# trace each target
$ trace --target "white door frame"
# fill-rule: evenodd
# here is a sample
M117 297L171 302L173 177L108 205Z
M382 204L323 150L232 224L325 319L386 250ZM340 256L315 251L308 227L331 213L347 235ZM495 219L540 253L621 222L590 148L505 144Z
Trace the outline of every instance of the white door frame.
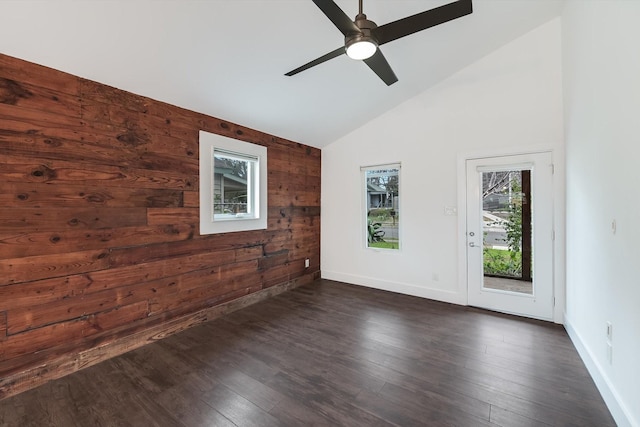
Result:
M554 206L553 217L555 235L553 264L554 292L555 305L553 311L553 322L560 324L564 323L565 303L565 229L564 225L565 215L565 208L564 151L556 146L545 144L519 148L506 148L459 153L457 168L457 183L458 231L457 235L458 251L458 291L463 304L468 305L467 262L467 246L466 225L467 217L467 189L466 170L467 160L544 152L551 152L554 166L553 202Z

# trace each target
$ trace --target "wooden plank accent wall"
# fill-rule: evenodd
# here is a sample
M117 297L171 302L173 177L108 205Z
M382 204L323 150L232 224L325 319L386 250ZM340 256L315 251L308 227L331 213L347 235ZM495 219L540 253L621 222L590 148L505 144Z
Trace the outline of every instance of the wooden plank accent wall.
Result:
M319 276L320 250L320 150L1 54L0 55L0 397L8 395L6 378L23 375L58 358L79 355L128 336L127 348L135 348L132 337L161 333L162 326L257 292L264 294L267 288L308 282ZM198 137L200 129L268 147L268 230L199 236ZM311 268L304 268L305 257L310 259Z

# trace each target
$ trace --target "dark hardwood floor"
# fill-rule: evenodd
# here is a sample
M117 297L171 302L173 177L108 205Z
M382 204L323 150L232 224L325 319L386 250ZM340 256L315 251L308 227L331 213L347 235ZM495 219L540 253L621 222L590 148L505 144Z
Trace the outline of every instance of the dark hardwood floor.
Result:
M561 326L323 280L318 281L187 331L0 402L0 425L7 426L305 426L317 425L340 426L611 426L615 425L584 365Z

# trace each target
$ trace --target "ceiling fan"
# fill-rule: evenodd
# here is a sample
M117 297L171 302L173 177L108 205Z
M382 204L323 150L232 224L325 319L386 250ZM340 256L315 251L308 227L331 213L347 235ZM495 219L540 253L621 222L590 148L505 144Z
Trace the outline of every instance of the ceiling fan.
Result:
M460 0L383 25L379 27L372 21L368 20L363 11L363 0L359 0L359 12L353 22L333 0L312 0L320 9L345 36L345 45L285 74L287 76L292 76L317 65L346 53L352 59L362 60L388 85L395 83L398 79L380 50L379 46L417 32L461 17L472 13L472 0Z

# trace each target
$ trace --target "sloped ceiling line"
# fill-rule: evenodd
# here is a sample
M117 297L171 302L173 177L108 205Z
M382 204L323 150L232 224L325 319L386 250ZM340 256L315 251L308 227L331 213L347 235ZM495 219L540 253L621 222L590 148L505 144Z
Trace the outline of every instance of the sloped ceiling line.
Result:
M3 0L0 4L0 15L7 17L0 28L0 52L87 78L135 93L234 122L285 138L321 148L370 121L408 99L418 95L459 70L512 40L560 14L564 2L556 0L473 0L473 14L384 45L384 52L400 81L389 88L367 68L343 56L308 70L294 78L284 77L284 73L343 43L342 36L310 0L222 0L208 1L186 0L114 0L107 2L81 2L70 0ZM368 17L381 24L445 4L448 0L365 0ZM338 0L337 4L350 16L357 14L357 0Z

